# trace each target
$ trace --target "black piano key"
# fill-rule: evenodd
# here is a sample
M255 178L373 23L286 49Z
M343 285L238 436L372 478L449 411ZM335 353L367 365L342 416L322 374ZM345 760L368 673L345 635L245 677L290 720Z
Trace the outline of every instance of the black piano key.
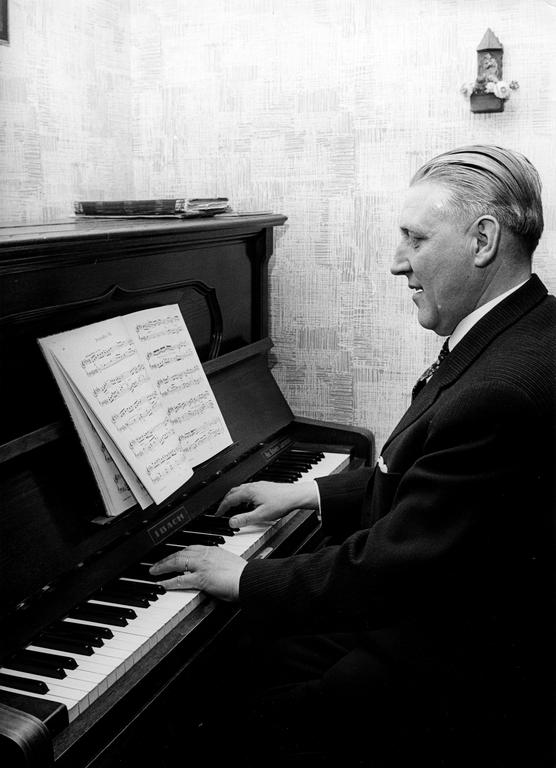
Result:
M136 595L145 599L150 602L154 602L158 600L159 593L155 588L148 585L131 582L123 579L119 579L116 581L112 582L105 587L108 589L114 589L117 591L127 595Z
M16 659L31 661L35 661L48 666L61 667L67 669L76 669L78 665L75 659L71 657L55 654L49 654L25 649L14 654L13 658Z
M131 595L122 590L104 588L93 595L93 599L121 605L144 608L150 607L150 603L147 599L137 595Z
M324 452L317 450L305 449L294 447L289 449L288 454L294 456L301 456L308 457L319 460L324 458Z
M143 569L145 570L140 572L146 574L140 577L151 581L154 583L165 580L170 579L182 574L184 572L172 572L155 575L150 574L149 571L150 567L155 563L152 564L140 564L136 567L139 573L139 569Z
M183 575L183 571L179 572L170 572L158 575L154 577L157 581L163 581L171 579L181 575Z
M184 530L204 532L215 535L218 537L231 535L238 530L230 527L228 518L220 516L208 514L204 514L197 517L193 520L189 522ZM218 543L224 543L222 540Z
M220 514L221 517L226 519L233 516L237 514L253 511L253 505L249 502L243 502L233 507L232 507ZM251 480L255 480L254 476Z
M301 468L309 468L313 466L321 460L317 458L313 459L308 457L296 457L288 455L279 457L273 463L280 465L291 466L295 466Z
M301 478L301 473L293 471L289 471L284 469L267 468L259 473L258 473L257 477L260 479L266 479L271 480L276 478L282 478L293 481Z
M294 482L297 478L291 476L283 473L273 472L275 473L259 473L253 478L257 481L264 480L272 482L282 482L286 483L290 482Z
M87 604L82 604L74 608L68 613L68 617L88 621L97 622L101 624L107 624L111 626L127 626L127 618L118 612L111 614L99 609L109 608L109 606L99 606ZM125 609L116 609L119 611Z
M306 464L300 465L294 463L290 463L286 461L276 461L268 465L261 470L263 472L273 472L273 471L298 474L300 475L311 467Z
M305 462L293 460L289 460L285 459L283 460L279 459L274 462L270 466L275 468L293 470L297 471L302 473L308 471L315 464L312 462Z
M131 608L120 606L108 606L91 602L91 600L98 598L92 598L87 601L86 605L96 610L104 612L107 616L122 616L127 619L130 620L137 618L136 612Z
M301 476L301 472L295 469L288 467L277 465L270 465L263 468L257 473L257 476L276 475L292 475Z
M207 546L217 546L221 544L225 544L225 539L223 535L211 533L204 533L200 530L194 529L188 530L186 529L173 535L170 540L173 543L182 547L192 544L201 544ZM232 536L235 531L228 526L228 532L226 535Z
M44 632L32 640L32 644L36 646L48 648L54 650L58 650L65 651L69 653L78 653L84 655L93 655L94 652L92 646L87 642L61 635Z
M122 574L125 578L137 579L151 582L150 586L156 589L159 594L165 593L165 588L155 583L156 581L161 579L158 577L153 577L149 572L150 565L140 563L131 567Z
M199 543L208 546L217 546L225 543L225 536L233 536L239 529L230 527L229 524L223 525L220 533L216 533L216 529L210 531L199 524L198 526L190 522L186 528L179 532L178 536L187 544Z
M62 666L50 666L36 661L22 660L11 658L3 663L3 665L6 669L10 669L51 678L62 679L66 677L66 672ZM36 644L34 640L32 644Z
M107 627L93 627L88 624L80 624L74 621L56 621L46 629L56 634L63 633L71 637L76 637L84 639L92 645L98 648L103 644L102 640L110 640L115 634ZM102 642L98 644L99 639Z
M141 558L142 562L152 564L156 563L171 555L175 554L179 552L179 548L165 544L161 544L154 547Z
M40 694L44 694L48 693L49 689L46 683L42 681L26 678L18 677L11 675L0 673L0 684L15 689Z
M101 647L104 645L104 641L100 634L94 631L95 627L90 627L93 631L84 633L78 629L74 629L73 623L60 621L50 625L47 629L47 631L57 635L75 639L79 641L87 643L94 647Z

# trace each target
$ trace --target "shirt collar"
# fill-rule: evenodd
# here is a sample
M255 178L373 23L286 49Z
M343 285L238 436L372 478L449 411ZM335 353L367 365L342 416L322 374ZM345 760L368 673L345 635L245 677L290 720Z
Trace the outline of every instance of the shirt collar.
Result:
M494 307L508 296L519 289L523 285L528 281L525 280L476 309L460 321L449 338L448 346L450 351L455 347L475 324Z

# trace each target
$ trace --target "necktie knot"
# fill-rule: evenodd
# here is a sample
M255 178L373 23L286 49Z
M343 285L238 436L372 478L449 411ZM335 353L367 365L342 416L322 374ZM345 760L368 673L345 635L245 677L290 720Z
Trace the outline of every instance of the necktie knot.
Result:
M434 374L440 366L443 361L448 355L450 350L448 345L449 339L448 337L444 342L437 358L420 376L412 390L412 401Z

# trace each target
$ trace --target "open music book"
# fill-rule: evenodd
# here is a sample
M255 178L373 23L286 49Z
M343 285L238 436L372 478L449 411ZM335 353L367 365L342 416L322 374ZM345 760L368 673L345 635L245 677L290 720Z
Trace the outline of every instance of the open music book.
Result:
M39 343L64 398L96 478L108 515L114 517L137 503L144 509L152 503L161 503L191 477L193 468L230 445L232 440L178 306L170 305L136 312L39 339Z

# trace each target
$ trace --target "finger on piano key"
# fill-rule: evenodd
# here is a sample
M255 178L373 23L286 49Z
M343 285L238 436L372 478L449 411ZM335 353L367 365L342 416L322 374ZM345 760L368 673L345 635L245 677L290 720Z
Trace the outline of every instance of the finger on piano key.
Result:
M151 575L149 571L151 564L141 562L131 567L122 574L122 578L135 580L143 583L147 582L158 590L163 590L162 595L165 591L164 588L156 583L156 578Z
M132 584L151 589L155 592L158 597L166 591L162 586L154 582L149 574L149 565L138 563L131 568L125 571L118 580L127 584Z
M148 552L140 559L145 563L153 564L180 551L182 547L169 545L165 543L156 546Z

